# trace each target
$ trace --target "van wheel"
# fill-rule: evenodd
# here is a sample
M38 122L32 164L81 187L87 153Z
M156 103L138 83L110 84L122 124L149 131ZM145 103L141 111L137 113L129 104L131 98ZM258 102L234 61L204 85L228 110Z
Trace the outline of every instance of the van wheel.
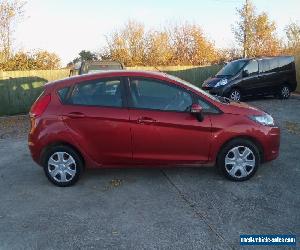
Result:
M235 139L230 142L223 147L219 154L217 161L217 165L226 178L235 181L244 181L250 179L254 175L258 168L260 164L260 158L259 151L256 145L254 145L251 141L244 139Z
M64 187L70 186L76 183L78 180L83 168L83 164L81 159L77 152L76 152L70 147L61 145L63 146L57 146L53 147L44 154L43 161L44 172L49 180L51 182L57 186Z
M234 101L241 101L242 97L241 93L238 89L234 89L232 90L231 90L229 94L229 98Z
M285 85L282 85L280 89L278 95L280 99L288 99L290 96L290 91L289 86Z

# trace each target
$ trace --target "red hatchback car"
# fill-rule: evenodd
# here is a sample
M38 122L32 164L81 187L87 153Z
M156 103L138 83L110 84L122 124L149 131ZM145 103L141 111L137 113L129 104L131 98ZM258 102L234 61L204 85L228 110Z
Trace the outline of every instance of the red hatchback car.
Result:
M241 181L246 180L253 176L261 162L266 162L274 159L279 155L280 131L274 124L273 118L269 114L243 103L233 102L225 98L212 96L183 80L163 73L128 71L123 70L74 77L46 84L44 91L32 107L30 112L31 122L31 130L29 134L29 146L32 157L37 163L43 167L46 175L51 182L59 186L70 186L77 181L84 168L120 167L133 166L190 166L217 165L227 178L232 180Z

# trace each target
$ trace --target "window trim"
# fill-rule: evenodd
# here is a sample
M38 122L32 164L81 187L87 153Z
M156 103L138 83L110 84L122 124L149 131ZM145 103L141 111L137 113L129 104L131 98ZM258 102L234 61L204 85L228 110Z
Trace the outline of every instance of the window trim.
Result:
M126 92L126 88L124 80L124 78L120 76L116 76L112 77L98 78L74 83L70 86L69 87L69 91L67 94L67 96L64 103L61 104L64 105L77 106L84 107L113 108L122 109L127 108L128 101L127 99ZM73 93L75 86L82 84L89 84L94 82L96 83L100 81L109 81L118 80L120 81L121 89L121 95L122 105L119 107L115 106L99 105L91 105L75 104L70 101L72 93ZM61 88L56 91L58 96L58 91L63 88Z

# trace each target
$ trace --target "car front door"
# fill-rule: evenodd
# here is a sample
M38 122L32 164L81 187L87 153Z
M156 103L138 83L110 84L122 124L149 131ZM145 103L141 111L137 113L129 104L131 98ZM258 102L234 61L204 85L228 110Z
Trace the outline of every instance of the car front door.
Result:
M129 110L130 116L133 145L133 159L136 164L146 164L151 163L164 164L181 163L185 164L202 163L208 161L211 138L211 124L210 117L206 116L203 121L199 122L196 117L189 112L190 107L193 102L192 94L186 90L173 84L154 79L144 78L130 78L128 83L130 100L131 106Z
M63 105L62 114L66 125L76 137L76 140L80 145L93 160L99 164L119 164L130 163L132 159L131 134L129 120L129 113L124 104L124 84L122 78L107 78L83 82L75 84L65 105Z

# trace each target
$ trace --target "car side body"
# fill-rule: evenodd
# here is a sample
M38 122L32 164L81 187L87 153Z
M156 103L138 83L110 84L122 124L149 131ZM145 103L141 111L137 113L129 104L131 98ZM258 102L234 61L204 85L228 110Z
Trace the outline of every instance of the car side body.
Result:
M280 131L277 126L265 126L249 118L253 116L265 116L265 112L244 103L233 102L229 103L220 101L191 85L174 77L161 73L121 70L74 77L47 84L42 95L32 109L46 98L51 98L47 106L40 115L31 114L31 127L28 143L32 157L39 165L44 166L44 160L46 152L55 146L64 145L70 147L80 156L85 168L144 166L214 166L218 160L218 156L223 147L234 139L245 139L256 145L259 152L259 161L263 162L275 159L279 155ZM91 86L97 85L96 88L103 88L103 84L98 86L99 81L106 83L105 95L90 98ZM183 98L181 102L162 98L165 86L167 91L174 91ZM197 119L188 108L194 103L203 108L203 119ZM139 86L140 103L141 107L135 108L133 94L134 90L133 86ZM77 97L77 92L88 91L89 96L84 101ZM150 96L142 95L142 91L147 92L150 86L154 86ZM166 106L167 111L161 109Z

